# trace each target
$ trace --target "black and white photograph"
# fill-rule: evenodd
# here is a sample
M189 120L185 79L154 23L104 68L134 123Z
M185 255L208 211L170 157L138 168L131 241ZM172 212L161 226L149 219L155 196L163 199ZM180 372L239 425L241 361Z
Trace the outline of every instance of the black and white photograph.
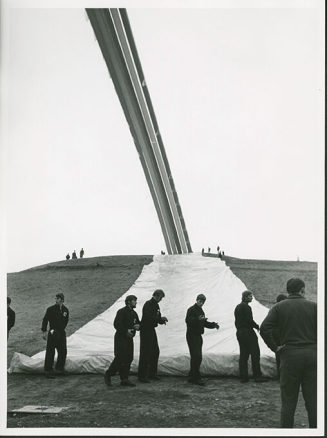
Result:
M323 0L130 0L113 2L105 0L6 0L1 2L1 65L0 227L1 309L7 301L7 338L1 316L2 329L0 434L11 436L204 436L324 436L324 411L324 315L325 67L325 6Z

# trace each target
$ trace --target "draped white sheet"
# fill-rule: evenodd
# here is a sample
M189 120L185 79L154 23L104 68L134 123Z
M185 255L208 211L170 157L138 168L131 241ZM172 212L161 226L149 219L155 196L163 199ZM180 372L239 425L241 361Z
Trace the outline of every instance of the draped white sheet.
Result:
M188 308L195 303L196 295L203 292L207 298L203 308L209 321L217 321L221 329L205 329L201 370L202 375L238 375L239 348L234 323L234 308L241 300L241 294L246 288L240 279L235 276L225 262L213 257L204 257L197 253L180 255L156 255L152 263L144 266L141 274L132 287L107 310L79 329L67 339L68 354L65 368L68 373L103 373L113 359L114 335L113 321L118 309L124 306L125 297L131 294L136 295L138 299L136 310L141 318L143 303L151 298L154 289L163 289L166 295L160 303L161 313L169 319L167 325L159 325L157 329L160 352L158 370L159 374L172 375L187 375L189 370L189 352L185 337L186 333L185 315ZM18 353L14 353L8 372L43 372L45 352L43 351L31 357ZM275 357L258 335L261 354L261 365L264 376L272 376L276 375ZM260 324L269 310L253 298L251 305L255 322ZM134 359L131 370L136 372L139 356L139 333L134 337Z

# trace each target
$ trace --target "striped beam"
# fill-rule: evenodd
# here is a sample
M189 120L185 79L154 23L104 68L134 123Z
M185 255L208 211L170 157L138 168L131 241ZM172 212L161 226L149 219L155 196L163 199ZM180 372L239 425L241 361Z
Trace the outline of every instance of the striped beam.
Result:
M131 132L153 200L163 234L168 253L172 254L192 252L182 213L173 180L148 91L145 81L126 11L122 9L85 9L89 18L113 82Z

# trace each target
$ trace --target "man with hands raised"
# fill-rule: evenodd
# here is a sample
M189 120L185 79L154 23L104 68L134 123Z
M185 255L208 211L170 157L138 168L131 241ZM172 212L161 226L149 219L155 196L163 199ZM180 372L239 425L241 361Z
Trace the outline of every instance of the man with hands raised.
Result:
M205 295L199 294L196 299L196 303L187 310L186 318L185 320L187 327L186 338L190 353L190 366L189 383L197 384L203 386L204 382L201 380L200 367L202 360L202 348L203 342L202 335L204 332L204 328L214 328L219 329L218 323L208 321L202 308L206 300Z
M165 295L163 290L159 289L154 291L151 299L145 302L142 311L142 317L140 329L140 352L138 372L138 380L143 383L150 383L150 380L161 380L157 375L158 360L160 352L155 328L160 324L166 324L169 320L165 317L161 316L159 305L159 303Z
M120 376L122 386L137 386L128 379L131 364L133 360L134 350L133 337L135 336L136 330L140 330L140 323L138 315L134 310L137 303L137 297L133 295L128 295L125 300L126 306L118 310L114 322L114 326L116 330L114 341L114 359L105 373L104 379L107 386L111 386L111 376L114 376L118 371Z

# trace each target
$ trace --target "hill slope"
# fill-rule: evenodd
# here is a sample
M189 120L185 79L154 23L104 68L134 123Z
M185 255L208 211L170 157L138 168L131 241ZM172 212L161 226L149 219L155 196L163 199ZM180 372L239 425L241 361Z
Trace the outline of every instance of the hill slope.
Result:
M60 291L64 292L71 316L67 329L68 336L108 308L124 293L130 288L140 274L144 265L152 262L152 256L118 256L89 258L57 262L40 266L16 273L8 274L8 294L12 299L12 306L16 312L16 324L11 332L8 345L8 364L14 351L21 352L30 356L45 348L45 342L41 336L41 322L46 308L53 303L55 294ZM259 260L248 260L226 257L225 262L232 270L255 295L260 302L269 307L273 304L277 295L285 291L285 284L288 279L295 276L303 278L307 286L307 295L309 299L316 300L317 278L317 264L309 262L286 262Z

